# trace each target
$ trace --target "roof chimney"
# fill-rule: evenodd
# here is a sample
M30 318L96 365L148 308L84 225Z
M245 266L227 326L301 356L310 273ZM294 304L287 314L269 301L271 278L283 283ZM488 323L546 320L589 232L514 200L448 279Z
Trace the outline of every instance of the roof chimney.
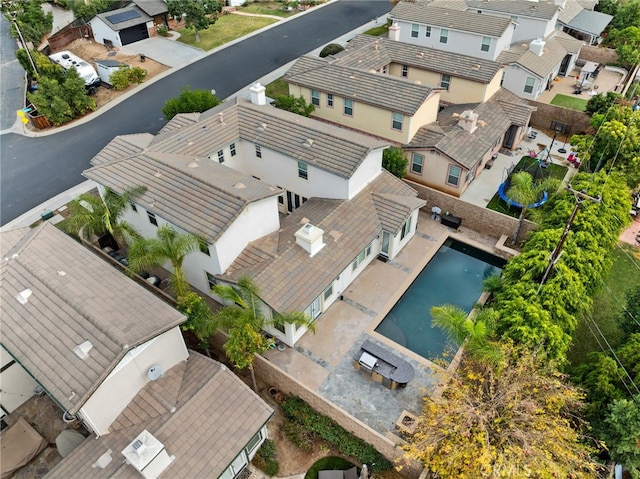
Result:
M249 88L250 93L251 97L251 103L258 105L266 105L266 96L265 94L266 88L257 82Z
M162 443L145 429L141 434L122 451L127 463L131 465L142 474L145 479L156 479L174 460L176 456L169 456L166 451Z
M459 126L470 133L472 133L477 129L478 114L473 112L473 110L465 110L459 117L458 122L458 126Z
M399 41L400 39L400 28L397 22L393 22L393 24L389 27L388 32L388 38L391 40L395 41Z
M544 51L545 42L540 38L539 38L532 40L529 46L529 50L538 56L542 56Z
M307 223L295 233L296 243L306 250L311 257L312 257L325 246L323 239L323 230L308 223Z

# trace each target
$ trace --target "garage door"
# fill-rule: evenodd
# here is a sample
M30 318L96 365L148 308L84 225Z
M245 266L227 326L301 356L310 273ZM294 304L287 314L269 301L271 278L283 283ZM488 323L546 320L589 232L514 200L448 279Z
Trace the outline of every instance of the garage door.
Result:
M120 31L120 36L121 42L123 46L131 43L139 41L150 37L147 29L146 24L141 24L136 26L125 29Z

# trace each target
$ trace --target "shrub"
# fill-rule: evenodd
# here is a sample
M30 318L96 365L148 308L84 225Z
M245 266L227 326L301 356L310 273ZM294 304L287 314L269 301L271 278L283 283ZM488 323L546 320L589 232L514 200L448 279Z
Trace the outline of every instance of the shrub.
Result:
M337 447L341 453L358 459L363 463L370 464L375 463L378 471L391 469L393 465L373 447L349 432L329 418L318 413L299 397L288 397L281 405L284 414L290 421L299 423L306 431L311 432L331 444Z
M115 90L120 91L125 89L130 85L129 79L128 66L121 66L118 70L114 71L110 76L109 80L111 84Z
M257 452L252 462L257 467L270 476L275 476L279 471L279 464L276 455L276 449L274 441L269 439L266 439Z
M139 84L143 82L148 72L140 67L133 67L128 70L128 78L131 83Z
M203 112L218 105L220 101L210 90L191 90L188 86L184 89L182 89L180 95L167 101L162 110L166 119L169 120L179 113Z
M404 154L402 148L390 147L383 151L382 164L383 168L390 172L395 176L401 179L406 175L409 160Z
M283 425L283 430L289 441L302 450L306 452L311 452L313 448L314 435L305 429L303 425L292 420L286 420Z
M307 117L311 116L310 115L315 109L314 105L306 103L305 99L301 96L296 98L292 95L280 95L275 97L275 103L274 103L276 107L287 111Z
M168 36L168 27L165 25L159 25L156 29L157 34L161 36L166 37Z
M345 48L338 44L334 43L330 43L323 48L319 54L320 57L322 58L339 53L344 50L344 49Z

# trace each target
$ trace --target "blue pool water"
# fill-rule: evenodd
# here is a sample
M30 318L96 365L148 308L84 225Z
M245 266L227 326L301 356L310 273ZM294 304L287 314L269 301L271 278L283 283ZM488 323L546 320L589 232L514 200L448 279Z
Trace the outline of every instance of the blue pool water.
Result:
M505 260L455 240L448 238L376 329L376 332L427 359L442 358L445 351L456 346L447 343L446 339L439 329L431 327L430 309L434 306L453 303L469 313L482 294L482 281L489 275L500 272L504 266Z

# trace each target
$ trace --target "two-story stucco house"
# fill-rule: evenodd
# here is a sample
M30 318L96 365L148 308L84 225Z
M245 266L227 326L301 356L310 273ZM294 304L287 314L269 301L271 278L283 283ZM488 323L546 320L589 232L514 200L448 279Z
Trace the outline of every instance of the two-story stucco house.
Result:
M218 282L232 283L244 274L251 276L259 287L266 314L302 310L315 319L335 301L355 277L379 254L393 259L415 233L418 210L424 204L415 191L381 168L382 153L390 142L280 110L267 104L263 87L257 84L251 88L252 101L237 99L200 114L179 115L157 135L135 135L116 138L92 160L94 165L84 175L117 192L139 185L147 188L123 217L145 237L154 237L157 225L168 224L178 231L196 234L205 240L209 247L186 257L184 267L188 280L195 287L210 294L211 287ZM284 330L270 329L270 333L292 346L307 329L295 330L288 325ZM430 88L420 90L422 96L429 96Z
M234 478L249 460L266 437L266 424L273 411L224 366L186 348L179 327L186 319L183 315L50 224L45 223L34 229L21 229L1 233L0 290L0 313L3 331L1 345L3 353L11 357L23 374L2 375L2 403L20 387L25 397L32 395L25 390L25 376L45 393L61 408L60 413L67 422L80 421L96 437L86 439L50 473L50 477L134 477L154 477L166 469L168 476L199 476L206 470L206 477ZM137 440L155 454L145 454L128 451ZM210 414L200 415L204 407L210 408ZM144 475L152 470L157 471L155 476Z
M546 89L552 88L554 77L568 74L573 68L578 57L582 42L556 29L560 6L549 2L532 2L525 0L499 0L488 2L476 0L467 0L466 2L420 1L413 3L401 2L390 12L395 25L390 30L390 38L404 42L496 61L504 66L499 85L522 97L534 100Z

